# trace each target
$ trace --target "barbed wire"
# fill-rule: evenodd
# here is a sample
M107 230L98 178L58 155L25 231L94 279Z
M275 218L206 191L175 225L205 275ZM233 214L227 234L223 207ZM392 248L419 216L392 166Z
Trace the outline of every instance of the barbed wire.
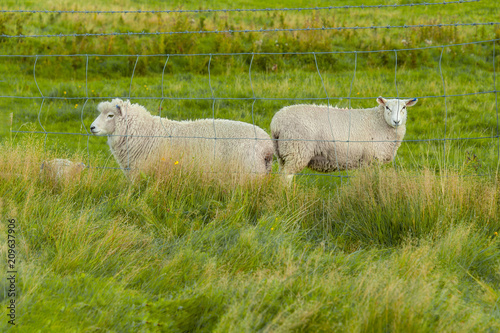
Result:
M180 10L120 10L116 11L112 10L107 11L83 10L17 10L0 10L0 13L22 13L71 14L138 14L151 13L149 14L165 13L169 14L174 13L216 13L220 12L224 13L233 12L257 12L286 11L314 11L340 9L362 9L385 8L410 7L421 6L443 5L454 4L461 4L478 2L481 0L458 0L456 1L430 2L402 4L389 4L367 5L353 5L335 6L292 8L279 8L233 9L216 9Z
M234 30L230 29L224 30L210 30L188 31L153 32L132 32L96 33L85 33L63 34L31 35L11 35L1 34L0 38L44 38L81 37L125 36L152 36L169 35L192 34L199 34L226 33L230 34L237 33L255 33L278 32L294 32L317 31L331 31L354 30L381 29L396 29L401 28L405 29L414 28L425 28L436 27L440 28L449 27L480 26L487 26L500 25L500 22L486 22L482 23L466 23L430 24L398 25L393 26L389 25L356 27L343 27L291 28L257 29L250 29Z

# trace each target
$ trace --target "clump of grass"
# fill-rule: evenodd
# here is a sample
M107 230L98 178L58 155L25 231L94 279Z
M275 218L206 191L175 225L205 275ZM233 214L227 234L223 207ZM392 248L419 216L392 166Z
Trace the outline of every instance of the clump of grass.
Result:
M374 167L357 174L335 199L332 215L334 232L339 233L351 243L358 243L371 246L376 245L386 247L397 246L406 239L439 238L451 227L480 221L481 228L485 233L492 234L500 229L498 218L500 203L500 190L496 185L492 186L489 180L464 176L458 173L449 172L445 174L439 174L430 170L419 172Z

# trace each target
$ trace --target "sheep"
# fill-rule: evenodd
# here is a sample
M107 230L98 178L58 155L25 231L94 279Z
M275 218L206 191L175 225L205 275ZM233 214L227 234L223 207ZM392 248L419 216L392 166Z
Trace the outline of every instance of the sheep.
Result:
M373 108L365 109L340 109L335 107L312 105L294 105L285 107L276 113L271 122L271 133L280 169L289 180L293 180L293 175L307 167L318 172L329 172L337 170L347 170L370 164L376 160L386 163L392 161L398 149L405 134L407 117L406 108L416 104L416 98L406 100L378 98L377 101L379 105Z
M138 104L131 104L129 100L124 101L117 98L110 102L106 101L99 103L97 108L100 113L90 127L92 134L101 136L108 135L108 144L112 153L127 176L133 178L137 171L147 170L152 164L164 161L174 161L177 165L181 160L190 162L194 161L205 170L209 168L213 171L225 173L260 174L270 173L274 151L274 147L269 135L261 128L248 123L237 121L221 119L202 119L190 121L176 121L151 115L144 107Z
M40 168L40 173L48 177L48 179L55 181L68 180L66 179L74 178L80 174L85 168L85 164L81 163L73 162L67 159L55 159L48 161L43 161Z

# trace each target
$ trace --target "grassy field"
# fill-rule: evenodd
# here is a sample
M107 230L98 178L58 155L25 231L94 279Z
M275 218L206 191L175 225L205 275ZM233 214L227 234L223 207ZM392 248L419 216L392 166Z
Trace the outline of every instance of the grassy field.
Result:
M18 272L15 327L7 323L9 281L1 278L2 331L38 332L157 332L226 331L446 332L496 332L500 330L500 213L498 113L497 89L500 64L500 25L487 26L292 32L238 33L90 37L0 38L0 56L0 65L0 215L0 253L8 258L7 218L16 218L16 267ZM235 184L224 175L201 175L180 166L161 178L145 175L132 185L119 170L100 168L117 166L103 137L87 136L99 101L122 96L170 119L225 118L254 123L268 131L273 114L283 106L299 103L331 104L346 107L371 107L378 97L419 97L418 104L409 110L407 132L394 164L326 175L301 175L291 187L284 186L278 174L251 183ZM488 22L498 22L499 10L495 0L472 3L411 7L278 12L86 14L34 13L0 14L0 35L223 30ZM271 4L260 0L195 2L123 1L74 3L67 1L22 2L7 0L1 9L60 10L122 10L266 8ZM68 158L91 165L81 175L56 182L39 173L43 159ZM307 1L287 1L278 7L311 7ZM318 1L313 6L346 5L339 1ZM372 0L348 2L352 5L383 3Z

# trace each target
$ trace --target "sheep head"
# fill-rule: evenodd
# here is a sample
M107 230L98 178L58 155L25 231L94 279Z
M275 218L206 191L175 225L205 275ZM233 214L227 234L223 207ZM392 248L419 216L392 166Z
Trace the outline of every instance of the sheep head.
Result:
M378 97L377 102L383 107L385 120L390 127L396 128L399 126L405 125L407 116L406 108L414 105L418 102L416 98L406 100L394 99L386 99L382 97Z
M95 120L90 127L91 131L94 135L111 135L115 132L116 128L116 123L118 122L126 116L128 108L130 105L130 101L123 101L120 99L114 99L110 102L102 102L98 104L97 109L100 113L100 114Z

